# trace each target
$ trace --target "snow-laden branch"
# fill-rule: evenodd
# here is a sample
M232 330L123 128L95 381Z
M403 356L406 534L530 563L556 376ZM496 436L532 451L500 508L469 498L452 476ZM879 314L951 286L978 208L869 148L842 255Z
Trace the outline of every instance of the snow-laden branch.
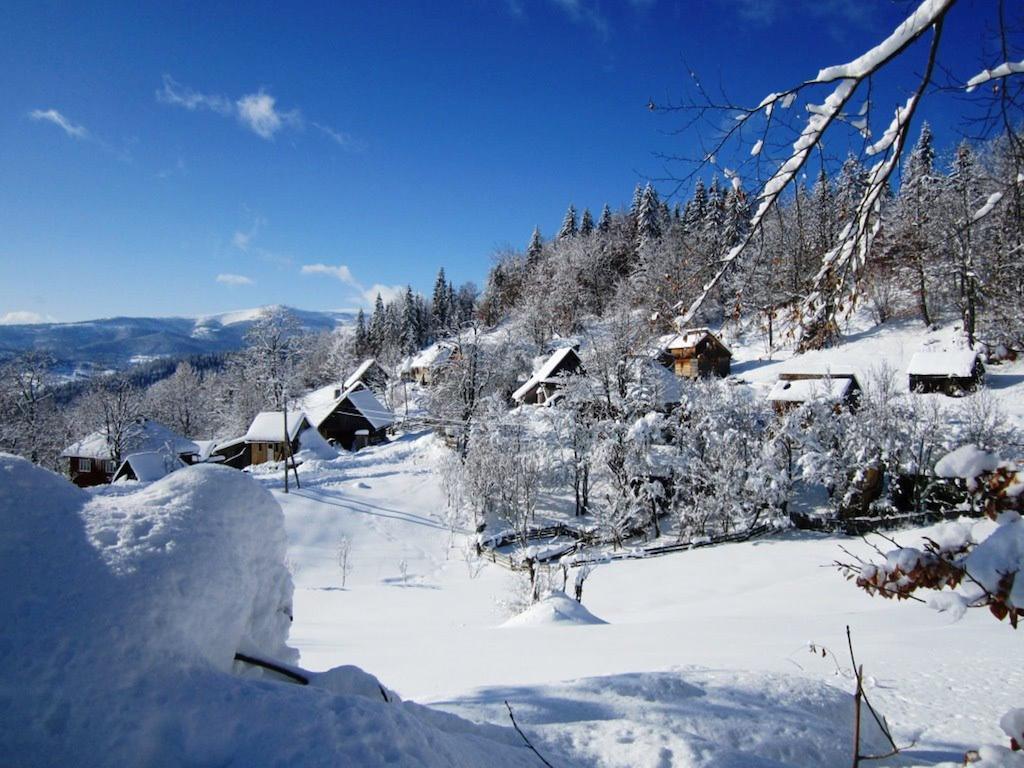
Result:
M877 72L931 27L938 25L955 0L924 0L912 14L898 26L886 40L852 61L820 70L815 78L787 91L768 94L751 114L763 109L769 118L775 103L791 104L796 91L807 86L838 82L823 104L808 106L809 115L805 127L793 145L792 153L766 182L759 196L759 204L744 238L725 254L720 267L683 314L681 322L689 323L714 289L731 270L761 228L767 214L799 172L831 124L842 117L844 107L848 104L860 83ZM906 133L906 125L915 109L922 87L897 114L893 125L875 146L889 148L897 141L901 149ZM857 223L858 236L850 246L844 240L845 256L858 243L864 244L865 220ZM895 165L895 157L875 166L875 171L883 171L882 186ZM868 195L873 199L862 201L860 210L872 209L878 198L878 190L872 196L873 186L869 186ZM935 54L934 43L925 82L929 80Z
M981 85L992 80L1004 78L1016 74L1024 74L1024 60L1017 62L1005 62L991 69L986 69L969 79L965 87L966 92L971 92Z

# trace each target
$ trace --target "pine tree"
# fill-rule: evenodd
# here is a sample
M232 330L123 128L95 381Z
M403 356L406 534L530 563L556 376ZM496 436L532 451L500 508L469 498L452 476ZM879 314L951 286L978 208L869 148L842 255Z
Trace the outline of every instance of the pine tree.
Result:
M375 357L380 356L385 349L386 341L386 329L385 306L381 295L379 292L376 297L374 310L369 324L368 335L369 347Z
M612 224L612 215L608 203L603 206L602 212L597 227L598 231L602 234L607 234L610 232Z
M577 213L574 205L570 204L564 218L559 232L557 237L560 241L574 236L578 233L577 224Z
M683 217L683 226L686 233L694 234L700 231L707 212L707 193L703 180L698 179L695 184L693 197L686 204Z
M638 251L661 236L660 215L660 204L657 194L652 185L648 184L644 187L636 216L636 247Z
M588 208L583 211L579 232L584 237L591 235L594 229L594 223L592 215Z
M406 355L413 354L418 348L421 335L420 326L420 316L411 286L407 285L402 306L402 325L400 339L401 352Z
M540 261L543 251L543 240L539 228L535 227L532 234L530 242L527 249L527 266L532 268Z
M812 192L815 222L814 220L813 247L817 254L825 254L834 244L836 235L835 208L835 198L832 186L823 167L822 166Z
M450 325L452 308L448 298L447 283L443 266L437 274L432 297L432 323L436 333L441 335Z
M856 209L860 202L867 187L868 181L868 172L857 156L850 152L842 166L836 182L835 189L836 217L841 226L852 220L856 213Z
M353 351L355 356L361 359L366 357L371 353L364 311L361 307L357 314L354 333L353 344Z

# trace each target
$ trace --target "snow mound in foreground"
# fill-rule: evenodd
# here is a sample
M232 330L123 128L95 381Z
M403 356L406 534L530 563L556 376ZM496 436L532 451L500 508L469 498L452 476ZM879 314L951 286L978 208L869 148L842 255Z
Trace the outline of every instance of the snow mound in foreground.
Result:
M502 627L519 627L553 625L585 625L606 624L607 622L593 615L580 603L560 591L554 591L547 596L520 613L506 621Z
M293 582L283 564L285 546L282 513L271 495L245 474L217 466L191 466L132 493L87 494L56 475L15 457L0 454L0 683L0 752L17 765L335 765L507 766L528 764L530 757L508 728L478 727L457 718L391 699L387 704L376 679L353 668L314 676L308 688L271 680L232 661L237 650L289 662L298 655L286 645Z

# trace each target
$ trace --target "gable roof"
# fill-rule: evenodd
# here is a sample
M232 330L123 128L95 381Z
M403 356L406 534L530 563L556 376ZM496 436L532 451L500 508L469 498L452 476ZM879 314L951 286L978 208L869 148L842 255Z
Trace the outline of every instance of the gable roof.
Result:
M141 418L131 430L125 441L125 450L133 452L160 451L169 448L176 454L200 454L200 448L196 443L180 435L159 422L146 418ZM61 458L88 458L100 460L110 460L114 458L105 431L99 430L66 447L61 454Z
M768 396L769 401L776 402L788 402L799 403L817 401L831 402L840 401L849 394L856 380L851 377L835 378L824 377L818 378L791 380L779 379L774 385Z
M115 474L114 479L124 477L129 467L137 480L141 482L149 482L158 480L176 470L186 466L177 455L172 454L165 450L134 453L125 458Z
M536 372L532 375L530 379L515 391L512 396L514 400L522 400L534 388L543 382L553 383L558 380L554 378L556 370L561 366L575 357L577 367L582 363L574 347L564 347L552 353Z
M706 338L710 337L714 343L731 356L732 356L731 350L724 344L718 336L713 333L707 328L694 328L682 330L677 334L668 336L663 347L664 350L682 349L690 349L695 347Z
M974 374L974 369L978 359L978 352L970 350L952 350L948 351L925 351L916 353L911 359L907 371L908 375L953 377L960 378L971 378Z
M274 411L276 412L260 412L254 419L244 437L246 442L271 442L276 443L283 442L284 434L284 412ZM288 436L289 441L294 440L302 429L310 427L309 419L303 411L291 411L287 413Z
M353 388L344 395L339 402L347 402L357 411L376 429L384 428L394 423L394 416L392 412L382 405L371 390L364 388Z
M361 381L362 377L377 363L374 357L363 361L349 377L345 379L342 385L343 389L348 389Z
M367 419L375 430L388 426L394 422L394 416L361 381L357 381L345 390L334 384L328 385L310 393L302 399L301 404L310 424L319 428L329 416L340 408L349 412L355 412Z

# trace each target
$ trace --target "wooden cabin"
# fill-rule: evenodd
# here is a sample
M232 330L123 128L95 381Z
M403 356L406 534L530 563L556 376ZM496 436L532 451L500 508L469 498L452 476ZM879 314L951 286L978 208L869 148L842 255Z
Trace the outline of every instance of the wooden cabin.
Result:
M780 373L768 397L776 412L780 414L796 408L807 402L833 402L835 409L842 408L856 409L862 390L854 372L830 372L804 372Z
M299 451L299 437L304 430L312 428L308 418L302 411L287 412L287 441L285 437L285 414L281 412L261 412L255 417L244 438L251 450L250 465L256 465L271 461L280 462Z
M678 377L692 379L710 376L724 377L730 375L732 353L724 343L707 328L696 328L682 331L666 340L662 348L661 359Z
M389 380L389 376L382 366L373 358L369 358L361 363L345 380L342 385L343 389L348 390L360 383L379 397L385 397Z
M403 365L401 375L403 380L429 386L436 378L439 371L458 358L458 351L455 345L450 342L438 342L416 354Z
M68 474L72 482L81 487L86 487L110 483L121 466L123 456L117 454L105 431L99 430L65 448L60 457L68 461ZM196 443L174 432L162 424L141 416L123 439L120 454L128 454L155 451L164 451L179 458L186 464L196 463L201 451Z
M387 442L386 431L394 422L394 414L377 399L373 391L360 381L346 389L329 386L312 392L303 399L303 407L310 422L326 440L347 450L356 450L367 445Z
M531 405L542 405L551 402L565 383L566 376L585 374L580 357L574 347L564 347L553 352L535 373L520 387L512 394L512 398L519 403Z
M112 482L123 480L150 482L158 480L173 472L186 466L180 458L169 451L149 451L133 453L126 457L113 476Z
M984 384L985 368L977 352L972 350L956 350L954 351L924 351L916 353L912 358L907 370L910 391L920 393L941 393L950 396L958 396L974 391Z

